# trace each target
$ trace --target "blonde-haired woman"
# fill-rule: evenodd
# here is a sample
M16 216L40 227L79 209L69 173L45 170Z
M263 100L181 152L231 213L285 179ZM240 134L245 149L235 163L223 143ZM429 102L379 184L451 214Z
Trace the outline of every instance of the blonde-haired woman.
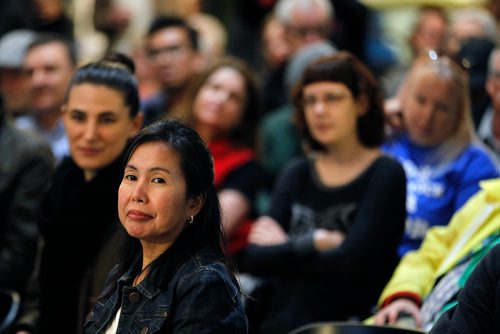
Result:
M405 233L399 249L400 255L418 248L427 231L431 226L447 224L454 212L462 206L479 188L478 181L485 179L497 177L499 172L497 163L489 152L480 144L474 133L471 117L467 74L448 57L439 57L432 51L417 59L411 69L400 96L402 115L402 130L395 133L385 146L385 150L399 159L405 169L407 180L407 217Z

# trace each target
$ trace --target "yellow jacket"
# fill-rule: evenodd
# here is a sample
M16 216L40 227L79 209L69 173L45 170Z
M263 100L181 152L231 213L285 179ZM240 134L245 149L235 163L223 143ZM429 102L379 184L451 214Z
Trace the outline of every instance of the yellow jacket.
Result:
M421 301L429 294L437 279L455 266L459 260L480 244L485 239L495 233L500 239L500 178L480 182L481 190L467 201L461 209L457 211L448 225L434 227L429 230L422 244L418 250L406 254L397 267L391 279L384 289L379 300L379 305L385 304L394 297L404 295L418 297Z

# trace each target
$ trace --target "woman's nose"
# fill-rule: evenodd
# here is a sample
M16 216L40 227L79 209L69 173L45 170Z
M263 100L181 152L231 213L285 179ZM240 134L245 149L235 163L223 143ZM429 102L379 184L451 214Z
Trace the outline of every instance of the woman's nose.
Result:
M131 195L132 201L140 203L144 203L147 201L147 197L145 189L145 185L140 181L139 181L135 183L135 186L132 192L132 197Z
M87 122L84 134L84 136L86 140L90 140L94 139L97 135L97 126L96 122L90 121L88 122Z

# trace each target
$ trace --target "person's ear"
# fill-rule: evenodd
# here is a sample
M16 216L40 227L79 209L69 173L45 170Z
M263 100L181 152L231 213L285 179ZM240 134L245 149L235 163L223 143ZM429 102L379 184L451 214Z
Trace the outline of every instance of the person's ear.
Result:
M205 196L203 196L200 194L190 199L190 203L189 207L190 215L195 216L197 215L202 208L205 202Z
M131 138L133 136L142 128L144 120L144 113L141 111L137 113L137 115L133 118L132 123L132 127L130 135Z
M486 80L485 87L487 93L492 99L495 94L495 89L493 80L490 78Z
M368 99L366 95L361 95L357 100L357 106L358 104L357 113L358 117L365 115L368 109Z

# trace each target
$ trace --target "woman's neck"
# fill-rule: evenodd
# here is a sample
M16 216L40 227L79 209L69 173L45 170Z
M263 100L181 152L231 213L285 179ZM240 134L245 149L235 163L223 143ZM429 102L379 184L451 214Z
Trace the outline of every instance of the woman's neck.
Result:
M315 168L321 182L328 186L338 186L346 184L356 179L360 175L381 155L381 151L377 148L370 148L360 145L348 148L334 148L330 147L326 152L319 153L315 162Z

